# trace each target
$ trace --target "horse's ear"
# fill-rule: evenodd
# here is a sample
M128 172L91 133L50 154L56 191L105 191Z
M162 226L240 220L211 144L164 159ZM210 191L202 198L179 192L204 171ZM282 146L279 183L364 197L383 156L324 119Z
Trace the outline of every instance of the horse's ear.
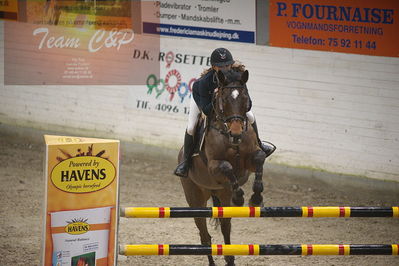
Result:
M249 77L249 73L248 70L245 70L242 75L241 77L241 81L240 81L243 86L246 82L247 82Z
M225 85L225 83L226 79L224 73L221 71L217 71L217 75L219 86L219 87L223 87L221 86Z

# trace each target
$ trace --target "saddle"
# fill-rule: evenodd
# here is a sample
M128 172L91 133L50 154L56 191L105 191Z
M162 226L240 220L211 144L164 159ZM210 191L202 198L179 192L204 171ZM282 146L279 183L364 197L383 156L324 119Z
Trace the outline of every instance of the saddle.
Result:
M192 157L194 157L200 155L201 155L202 158L204 158L201 151L203 147L204 142L207 129L207 119L205 115L202 115L199 119L194 135L194 151Z

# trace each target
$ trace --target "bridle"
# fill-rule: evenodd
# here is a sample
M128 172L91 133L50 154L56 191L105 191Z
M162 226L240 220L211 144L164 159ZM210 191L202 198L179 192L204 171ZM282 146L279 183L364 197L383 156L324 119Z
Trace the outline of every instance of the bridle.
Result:
M243 132L248 130L248 118L241 115L235 114L226 117L224 112L223 105L224 107L223 98L218 95L225 89L238 89L247 90L246 85L232 85L220 87L218 92L214 93L212 101L213 109L215 116L216 122L220 122L223 126L223 128L218 128L211 125L209 126L217 130L222 134L228 137L231 144L234 145L238 145L241 143L242 133L239 135L232 135L228 124L235 120L239 120L244 126Z

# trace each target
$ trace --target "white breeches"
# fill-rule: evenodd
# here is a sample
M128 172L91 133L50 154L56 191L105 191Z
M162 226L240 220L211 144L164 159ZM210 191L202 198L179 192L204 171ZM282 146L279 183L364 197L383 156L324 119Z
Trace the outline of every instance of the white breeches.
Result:
M191 97L190 103L189 116L187 129L187 133L192 136L194 135L194 132L198 121L199 115L200 117L201 112L198 107L193 97ZM247 117L250 124L252 124L255 122L255 118L253 113L252 111L248 111L246 114Z

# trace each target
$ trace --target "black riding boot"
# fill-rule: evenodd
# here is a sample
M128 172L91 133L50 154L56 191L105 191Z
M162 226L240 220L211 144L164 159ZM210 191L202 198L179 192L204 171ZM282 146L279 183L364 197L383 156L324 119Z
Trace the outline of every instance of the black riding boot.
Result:
M187 177L188 171L189 169L194 148L194 140L193 136L189 135L186 130L184 141L183 161L178 165L174 172L175 175L182 177Z
M272 144L270 143L269 145L267 142L263 142L260 140L257 126L256 121L252 124L252 126L254 130L255 131L259 146L265 153L266 154L266 158L272 154L275 151L276 147Z

